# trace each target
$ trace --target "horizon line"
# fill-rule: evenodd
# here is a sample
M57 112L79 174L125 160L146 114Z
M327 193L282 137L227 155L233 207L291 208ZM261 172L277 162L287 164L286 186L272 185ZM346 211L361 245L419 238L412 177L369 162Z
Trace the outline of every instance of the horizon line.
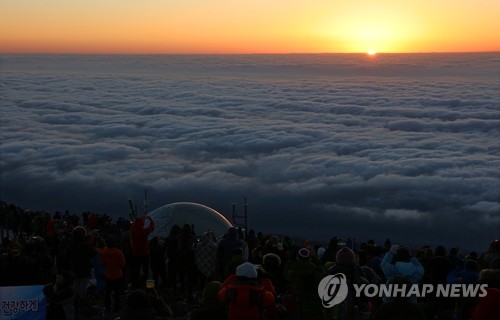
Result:
M0 55L228 55L226 56L233 55L318 55L339 54L337 55L361 54L365 55L369 52L299 52L277 53L257 53L259 52L251 53L188 53L190 52L182 53L137 53L115 52L38 52L0 52ZM405 54L466 54L489 53L500 53L500 51L423 51L419 52L376 52L376 55Z

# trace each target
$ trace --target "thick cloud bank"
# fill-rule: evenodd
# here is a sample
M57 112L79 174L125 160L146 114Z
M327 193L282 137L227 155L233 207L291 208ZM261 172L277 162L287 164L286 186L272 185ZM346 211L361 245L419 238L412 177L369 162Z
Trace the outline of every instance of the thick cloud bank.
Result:
M326 239L334 235L381 241L388 237L394 242L413 244L443 244L484 249L493 238L500 236L500 58L498 54L457 54L381 55L372 59L363 55L121 56L81 55L0 56L1 127L0 163L2 200L33 209L82 211L89 210L127 218L129 197L141 206L143 193L147 188L151 208L178 201L200 202L230 217L232 202L242 212L243 196L248 198L250 227L263 232L285 233L315 239Z

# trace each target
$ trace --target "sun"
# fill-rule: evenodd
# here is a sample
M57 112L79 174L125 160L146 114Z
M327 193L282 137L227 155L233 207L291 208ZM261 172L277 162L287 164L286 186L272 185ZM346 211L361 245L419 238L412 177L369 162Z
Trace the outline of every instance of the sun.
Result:
M372 56L377 54L377 51L373 49L369 49L371 50L368 50L367 54Z

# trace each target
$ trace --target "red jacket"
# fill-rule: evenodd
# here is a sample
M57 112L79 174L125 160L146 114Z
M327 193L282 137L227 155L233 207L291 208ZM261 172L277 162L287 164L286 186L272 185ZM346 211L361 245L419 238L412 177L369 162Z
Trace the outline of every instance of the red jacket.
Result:
M228 304L228 320L261 320L264 309L274 304L275 298L272 285L269 287L268 279L264 279L258 282L253 283L244 281L238 281L235 275L231 275L222 285L218 294L220 302L221 301Z
M492 288L487 288L487 296L479 298L478 303L475 309L472 313L473 320L496 320L500 319L500 307L498 306L500 302L500 289Z
M148 235L153 232L155 227L154 222L151 218L148 227L144 228L144 223L146 219L146 216L141 216L134 221L131 227L130 232L131 243L132 251L133 256L142 257L149 256L150 252L148 239Z

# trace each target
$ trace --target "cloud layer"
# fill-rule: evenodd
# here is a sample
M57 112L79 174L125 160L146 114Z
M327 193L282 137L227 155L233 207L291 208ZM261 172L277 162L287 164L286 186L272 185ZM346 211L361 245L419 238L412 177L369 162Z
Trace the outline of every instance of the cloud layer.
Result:
M127 199L131 198L141 206L143 192L147 188L151 208L178 201L200 202L230 216L232 202L242 211L243 196L248 198L250 227L266 232L284 233L317 239L327 239L334 235L407 243L460 245L484 249L493 238L500 236L500 99L499 95L500 59L497 54L427 54L423 55L380 55L374 62L361 55L161 56L1 56L2 117L0 155L2 199L36 209L106 212L115 217L128 215Z

